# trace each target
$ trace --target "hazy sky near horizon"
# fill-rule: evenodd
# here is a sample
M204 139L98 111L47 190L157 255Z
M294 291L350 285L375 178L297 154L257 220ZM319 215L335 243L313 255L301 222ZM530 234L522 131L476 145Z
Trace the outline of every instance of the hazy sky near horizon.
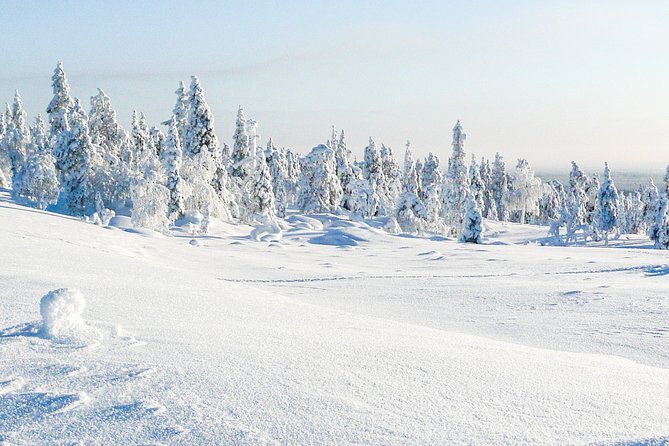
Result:
M168 118L175 101L176 84L196 73L215 116L219 140L230 142L237 106L243 104L247 116L258 120L263 143L271 136L277 145L305 151L328 138L331 125L345 129L350 147L359 157L369 136L401 153L408 138L418 156L432 151L445 161L450 151L451 129L458 118L468 134L467 152L489 157L499 150L512 165L518 157L527 158L536 169L566 170L572 158L590 169L608 160L614 169L661 168L669 162L669 2L665 1L388 1L237 1L16 1L0 0L1 27L0 100L9 102L18 87L30 116L43 113L52 95L50 77L58 59L64 63L73 93L87 105L99 86L109 95L123 125L128 126L133 108L144 112L152 126Z

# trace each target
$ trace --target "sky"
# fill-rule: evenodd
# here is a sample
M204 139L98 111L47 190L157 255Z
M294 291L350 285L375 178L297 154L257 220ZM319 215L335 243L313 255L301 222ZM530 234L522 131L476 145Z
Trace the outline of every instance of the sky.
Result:
M43 113L52 95L50 78L57 62L62 60L74 95L87 104L100 86L109 96L123 126L129 126L132 109L144 112L151 126L170 118L178 82L197 74L215 117L219 140L231 141L237 108L242 104L246 115L258 121L262 144L271 136L275 143L304 153L329 137L332 125L345 130L350 148L359 158L370 136L401 154L408 139L419 157L433 151L445 162L449 154L453 124L459 119L468 135L466 152L491 158L498 150L512 166L522 156L537 170L568 171L571 159L589 169L601 169L605 160L615 169L663 169L669 162L669 25L669 2L665 1L403 1L196 1L65 1L0 0L0 101L9 102L18 88L30 116Z

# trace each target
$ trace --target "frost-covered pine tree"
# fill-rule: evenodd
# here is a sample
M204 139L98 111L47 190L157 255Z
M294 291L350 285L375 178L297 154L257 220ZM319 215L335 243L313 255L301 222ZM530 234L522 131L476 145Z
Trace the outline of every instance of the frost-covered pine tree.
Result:
M339 179L336 174L336 160L334 155L334 151L325 145L321 144L313 148L310 153L302 159L302 171L298 203L298 207L306 213L332 212L338 209L341 200L342 191Z
M117 121L116 112L112 109L110 98L106 95L102 89L98 88L98 94L90 98L91 107L89 115L89 131L92 142L104 149L104 153L109 157L120 159L121 153L121 148L126 135L119 123Z
M448 169L444 179L444 185L442 191L442 200L441 215L445 220L446 224L451 228L451 234L456 235L462 226L464 217L468 188L468 175L465 160L464 144L466 139L466 135L463 131L459 119L453 129L452 153L448 161Z
M598 232L604 234L605 244L608 244L608 234L617 227L618 211L618 193L610 174L609 164L605 162L604 177L598 193L594 221L597 226Z
M508 190L508 178L504 161L502 156L497 151L491 170L491 180L490 187L496 213L496 219L500 221L505 221L509 218L504 199Z
M263 155L255 160L256 169L255 167L251 181L246 182L249 186L244 195L246 198L242 212L246 214L242 221L252 222L255 220L262 221L266 217L272 218L275 214L275 199L272 184L272 180L269 168Z
M427 218L427 213L424 205L418 195L418 178L416 170L416 166L413 160L413 156L409 142L407 142L404 160L404 170L402 180L402 193L399 199L398 206L395 213L395 217L402 231L409 233L419 233L424 231Z
M586 223L592 224L595 218L598 196L600 189L600 185L599 178L596 174L587 180L584 190L585 195L586 199L585 207Z
M56 140L61 133L68 130L67 123L67 118L74 103L70 95L70 87L64 70L61 62L58 62L57 66L54 71L52 78L53 97L46 110L49 119L50 127L50 136L52 140Z
M384 191L384 185L385 181L383 169L383 162L381 154L374 141L370 136L369 143L364 151L364 160L362 169L364 179L369 182L371 191L378 196L379 206L381 199L381 195ZM377 208L376 212L372 215L376 215L381 210Z
M3 150L7 155L10 166L12 189L14 195L18 194L21 188L21 172L24 166L26 155L27 146L30 141L30 137L26 122L26 115L20 95L16 90L6 133L3 139Z
M132 117L132 129L131 133L134 147L135 160L139 161L144 158L145 152L149 150L149 129L145 117L143 113L138 114L134 109Z
M92 204L90 179L91 173L91 160L94 149L88 131L88 116L81 106L79 100L75 99L74 104L65 122L67 130L61 133L55 148L54 153L60 168L61 183L62 187L59 202L73 215L85 215L88 206Z
M535 176L527 161L523 159L519 159L514 173L511 187L508 189L504 198L505 206L509 211L518 213L518 222L524 223L532 216L537 214L539 201L542 195L542 183L540 179Z
M657 236L655 232L656 228L657 216L660 211L660 195L657 187L651 177L649 184L641 188L641 198L644 205L643 208L643 221L650 239L655 241Z
M43 121L39 114L30 130L31 136L31 140L28 151L29 155L24 168L21 174L22 180L19 194L31 201L34 205L40 209L45 209L48 205L56 203L58 197L60 185L58 179L55 166L55 159L51 153Z
M274 192L276 215L281 218L285 217L289 200L288 191L288 165L284 150L278 150L270 139L267 144L266 155L272 181L272 188Z
M183 186L183 182L180 171L182 163L183 155L176 116L173 116L169 123L169 127L162 159L165 167L166 175L166 185L169 192L169 197L167 214L170 221L174 221L184 216L185 210L184 205Z
M183 147L185 138L185 134L189 119L188 117L189 113L189 92L183 81L180 81L177 89L175 92L177 99L173 111L173 116L175 120L181 147ZM169 125L170 120L163 123L164 124Z
M168 217L170 197L170 193L167 187L164 186L165 180L160 163L156 155L151 150L145 150L141 155L139 162L139 170L141 175L137 177L131 188L131 196L133 205L132 210L131 219L133 226L145 228L160 231L166 231L170 221Z
M340 180L341 187L344 192L342 199L342 207L348 210L352 210L348 204L352 189L351 183L358 179L355 174L353 165L351 159L351 152L347 147L344 130L341 130L338 139L335 140L336 136L335 128L333 125L333 139L331 144L334 145L335 155L337 163L337 175Z
M482 242L481 235L483 231L482 222L482 216L477 204L476 200L471 192L467 195L465 216L463 220L463 225L459 239L463 242L480 244Z
M242 106L239 106L237 115L235 132L233 136L233 144L231 158L230 174L238 186L242 184L250 174L252 170L251 160L252 161L250 149L249 137L246 126L246 120Z
M469 167L469 178L470 190L473 196L479 210L482 211L485 206L484 202L485 184L480 175L480 170L475 157L472 153L472 159L471 163Z
M149 149L160 158L164 149L166 137L164 133L158 128L154 126L149 131Z
M442 202L442 191L443 179L439 164L439 158L430 152L424 163L421 177L420 198L426 209L426 219L429 226L434 227L438 223L441 212Z
M402 171L399 165L393 155L392 149L382 144L380 152L382 165L382 186L379 192L380 196L380 213L383 215L392 215L396 209L397 203L401 189L401 183Z
M228 175L222 160L222 152L214 128L214 118L204 96L202 88L197 77L192 75L189 96L189 119L185 134L184 152L192 162L190 166L190 180L195 176L204 181L208 181L213 189L216 199L207 199L202 195L198 201L202 207L210 202L213 206L212 211L214 215L227 220L236 215L237 211L234 198L228 189ZM204 208L198 208L201 212Z

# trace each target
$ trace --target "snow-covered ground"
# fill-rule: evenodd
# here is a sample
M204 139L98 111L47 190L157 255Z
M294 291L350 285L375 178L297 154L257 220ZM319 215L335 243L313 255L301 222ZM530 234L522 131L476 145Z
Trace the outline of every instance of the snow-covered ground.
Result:
M596 246L562 247L542 246L547 228L488 222L483 245L464 244L442 238L428 239L389 234L381 230L383 222L354 222L332 216L291 216L278 227L251 228L212 221L209 236L192 236L183 231L170 236L130 228L126 217L116 217L109 228L17 205L2 192L0 202L0 445L78 444L660 444L669 437L669 259L666 251L646 249L649 243L640 239L618 240L607 248ZM41 326L40 298L58 288L77 288L85 300L82 323L78 316L83 304L76 292L64 291L45 299L42 309L49 323L65 314L55 330Z

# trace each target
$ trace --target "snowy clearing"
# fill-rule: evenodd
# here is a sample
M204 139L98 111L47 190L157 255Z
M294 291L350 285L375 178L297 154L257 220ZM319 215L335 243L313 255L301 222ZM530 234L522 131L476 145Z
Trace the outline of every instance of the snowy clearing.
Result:
M546 228L489 222L483 245L390 235L377 228L384 222L354 222L330 215L292 216L280 227L255 229L212 221L209 235L150 236L122 226L103 227L13 204L5 192L0 198L0 244L5 254L0 283L0 444L418 444L653 444L669 437L669 335L668 260L666 252L639 248L643 240L620 241L616 247L540 247ZM77 328L100 336L94 343L54 339L40 330L40 297L62 287L78 289L86 302L82 322L75 318L81 302L67 315Z

